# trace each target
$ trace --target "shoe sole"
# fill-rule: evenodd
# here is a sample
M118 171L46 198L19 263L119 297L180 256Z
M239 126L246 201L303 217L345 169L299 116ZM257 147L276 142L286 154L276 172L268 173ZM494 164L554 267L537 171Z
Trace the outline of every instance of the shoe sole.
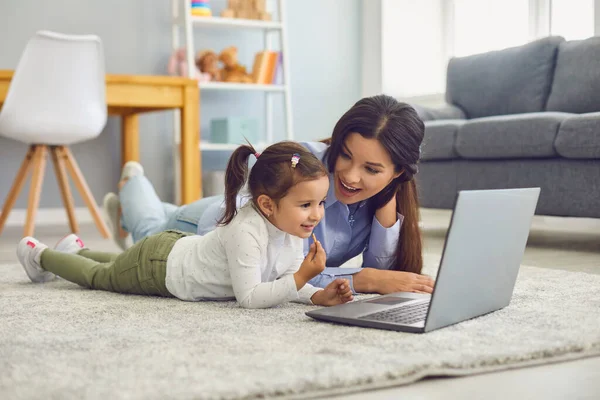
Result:
M77 240L81 241L81 240L76 234L72 233L66 235L57 242L53 249L60 252L67 253L75 254L84 249L86 248L84 247L79 247L77 248L77 252L72 252L66 251L66 247L62 245L63 241L69 237L73 236L78 239ZM83 244L83 242L80 243Z
M119 203L117 195L113 193L108 193L103 200L103 209L105 216L105 221L110 228L113 240L117 246L123 250L127 250L126 242L126 238L121 238L120 233L120 223L118 213L119 206L118 205ZM112 203L118 203L116 205Z
M130 178L134 176L143 176L144 174L144 169L142 165L138 162L136 161L129 161L127 162L126 162L122 169L122 171L120 179L122 180L126 178ZM131 174L130 170L131 171L136 171L136 173L135 174Z
M27 275L32 282L37 283L44 283L52 280L57 276L49 271L40 272L34 267L30 267L27 257L28 253L23 250L28 246L25 241L29 241L33 238L28 237L24 237L19 243L17 249L17 257L20 263L23 267Z

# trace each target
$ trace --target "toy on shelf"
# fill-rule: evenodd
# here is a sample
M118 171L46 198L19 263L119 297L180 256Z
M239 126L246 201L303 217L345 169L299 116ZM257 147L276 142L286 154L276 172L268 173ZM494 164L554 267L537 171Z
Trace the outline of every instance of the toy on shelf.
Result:
M221 12L221 17L228 18L237 18L244 19L263 20L267 21L271 20L271 14L266 11L266 0L228 0L228 7Z
M191 0L191 13L193 16L197 16L208 17L212 16L212 12L208 0Z
M195 61L196 66L201 73L208 75L208 81L221 81L221 71L218 64L219 62L219 57L214 51L210 50L205 50L197 53Z
M237 48L233 46L226 48L219 54L219 61L223 62L223 67L221 71L221 79L223 82L240 83L253 83L253 79L251 75L246 72L246 67L245 67L238 63Z
M188 69L186 53L186 48L181 48L174 51L170 57L168 64L167 70L169 75L186 77L190 76L188 73ZM196 79L202 82L208 81L212 80L211 79L210 75L204 73L196 66L193 71L191 76Z

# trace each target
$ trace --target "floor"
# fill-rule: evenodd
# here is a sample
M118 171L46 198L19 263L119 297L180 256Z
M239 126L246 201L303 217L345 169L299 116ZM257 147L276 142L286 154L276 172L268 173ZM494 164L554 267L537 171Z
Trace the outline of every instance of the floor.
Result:
M449 398L472 399L503 399L508 398L531 399L600 399L600 356L582 360L459 378L427 379L408 386L327 398L334 399L445 399ZM523 264L541 267L600 274L600 220L535 216ZM422 225L424 236L424 253L440 255L451 214L446 210L422 209ZM22 228L8 226L0 237L0 263L16 262L15 246L22 234ZM81 226L80 236L90 248L106 251L119 250L111 241L102 239L93 226L86 224ZM36 230L36 237L51 246L68 231L66 226L39 226Z

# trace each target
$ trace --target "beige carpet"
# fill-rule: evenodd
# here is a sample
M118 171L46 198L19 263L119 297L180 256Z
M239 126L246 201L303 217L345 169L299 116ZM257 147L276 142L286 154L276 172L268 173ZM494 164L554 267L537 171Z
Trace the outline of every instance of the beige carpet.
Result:
M86 290L63 280L37 286L29 282L20 266L12 264L0 267L0 399L188 399L290 397L311 397L405 384L433 375L464 375L600 355L600 276L522 266L511 306L495 313L423 335L410 334L336 325L313 321L303 314L310 306L291 304L268 310L243 310L234 303L187 303L176 300L130 296Z

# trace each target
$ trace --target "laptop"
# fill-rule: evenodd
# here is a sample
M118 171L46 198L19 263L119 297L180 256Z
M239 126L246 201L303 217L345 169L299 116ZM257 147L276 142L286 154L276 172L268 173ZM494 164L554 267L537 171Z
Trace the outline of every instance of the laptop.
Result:
M401 292L355 301L341 305L312 310L306 313L309 317L320 320L358 326L416 333L424 333L454 324L498 310L509 305L541 188L516 189L459 191L457 197L446 239L434 289L432 295L406 292Z

